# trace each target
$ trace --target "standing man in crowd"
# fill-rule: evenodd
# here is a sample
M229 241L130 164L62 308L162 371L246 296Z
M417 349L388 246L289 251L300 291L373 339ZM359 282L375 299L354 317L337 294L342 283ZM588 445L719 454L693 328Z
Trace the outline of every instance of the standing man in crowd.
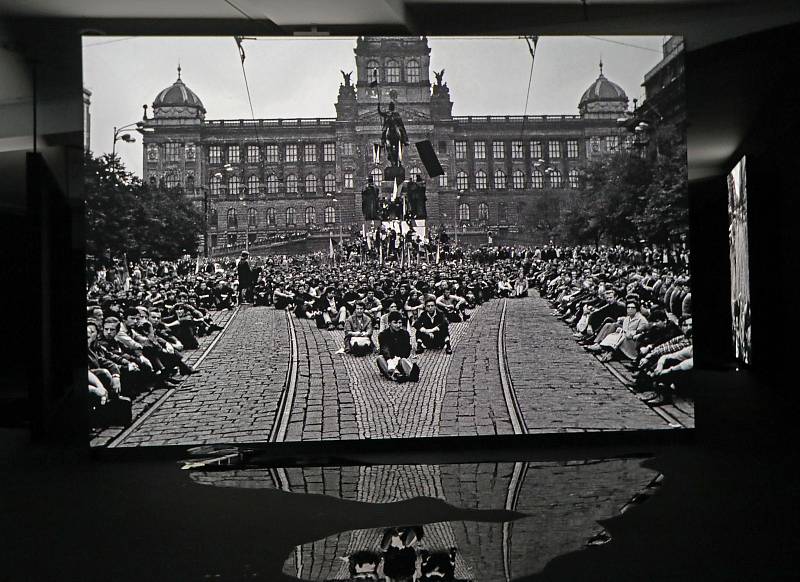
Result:
M239 284L239 300L240 304L247 304L249 301L252 294L251 290L252 282L252 271L249 262L249 252L245 250L241 252L241 257L237 264L237 272Z

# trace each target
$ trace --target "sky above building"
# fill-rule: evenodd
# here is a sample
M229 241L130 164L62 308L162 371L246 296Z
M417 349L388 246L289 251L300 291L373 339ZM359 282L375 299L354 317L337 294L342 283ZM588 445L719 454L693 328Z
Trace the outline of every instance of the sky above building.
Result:
M176 80L179 63L183 82L198 95L207 110L206 119L288 118L305 117L335 117L335 104L342 79L342 72L355 71L355 38L262 38L244 41L245 67L253 108L252 115L238 49L232 37L173 38L161 37L84 37L84 87L91 91L91 147L95 155L112 151L113 129L142 119L144 103L150 107L157 94ZM601 58L605 76L623 88L630 99L643 99L642 77L660 60L664 36L636 37L539 37L529 93L531 58L526 41L518 37L430 37L431 71L445 69L444 81L449 85L454 115L520 115L527 110L528 115L577 114L580 96L598 76ZM136 143L117 142L117 150L127 168L138 176L142 176L142 146L135 130Z

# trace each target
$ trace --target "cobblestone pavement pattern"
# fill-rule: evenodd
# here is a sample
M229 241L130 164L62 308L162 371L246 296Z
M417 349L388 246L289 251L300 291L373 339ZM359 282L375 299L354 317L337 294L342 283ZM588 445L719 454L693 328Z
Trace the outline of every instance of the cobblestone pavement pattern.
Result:
M228 328L198 368L202 373L191 376L179 385L176 391L164 402L133 432L123 441L122 446L188 445L192 444L249 442L266 440L275 420L275 411L286 379L289 362L289 337L286 313L269 308L245 306L238 312Z
M524 419L530 432L581 432L586 431L660 429L670 428L669 424L628 390L597 360L575 343L569 327L552 317L549 304L533 292L529 298L508 300L505 322L506 352L511 380Z

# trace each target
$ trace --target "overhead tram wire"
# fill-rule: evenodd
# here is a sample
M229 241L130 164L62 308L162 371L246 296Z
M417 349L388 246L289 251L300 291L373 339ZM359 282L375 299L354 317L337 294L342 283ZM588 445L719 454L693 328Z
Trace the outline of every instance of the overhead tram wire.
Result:
M522 37L527 43L531 58L531 63L524 110L522 118L522 122L520 134L520 139L524 142L524 132L526 120L533 74L536 49L538 44L539 36Z

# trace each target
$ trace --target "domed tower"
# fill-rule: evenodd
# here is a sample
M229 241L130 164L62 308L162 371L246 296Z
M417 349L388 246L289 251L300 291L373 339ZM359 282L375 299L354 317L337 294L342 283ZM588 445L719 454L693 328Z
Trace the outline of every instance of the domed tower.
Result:
M178 78L172 85L159 92L152 105L154 119L185 119L202 121L205 117L206 110L198 96L184 84L181 78L181 67L178 65Z
M603 73L603 65L601 60L600 65L600 73L598 77L582 95L578 106L581 117L592 119L600 119L604 118L613 119L621 117L628 108L628 97L622 88L605 77Z

